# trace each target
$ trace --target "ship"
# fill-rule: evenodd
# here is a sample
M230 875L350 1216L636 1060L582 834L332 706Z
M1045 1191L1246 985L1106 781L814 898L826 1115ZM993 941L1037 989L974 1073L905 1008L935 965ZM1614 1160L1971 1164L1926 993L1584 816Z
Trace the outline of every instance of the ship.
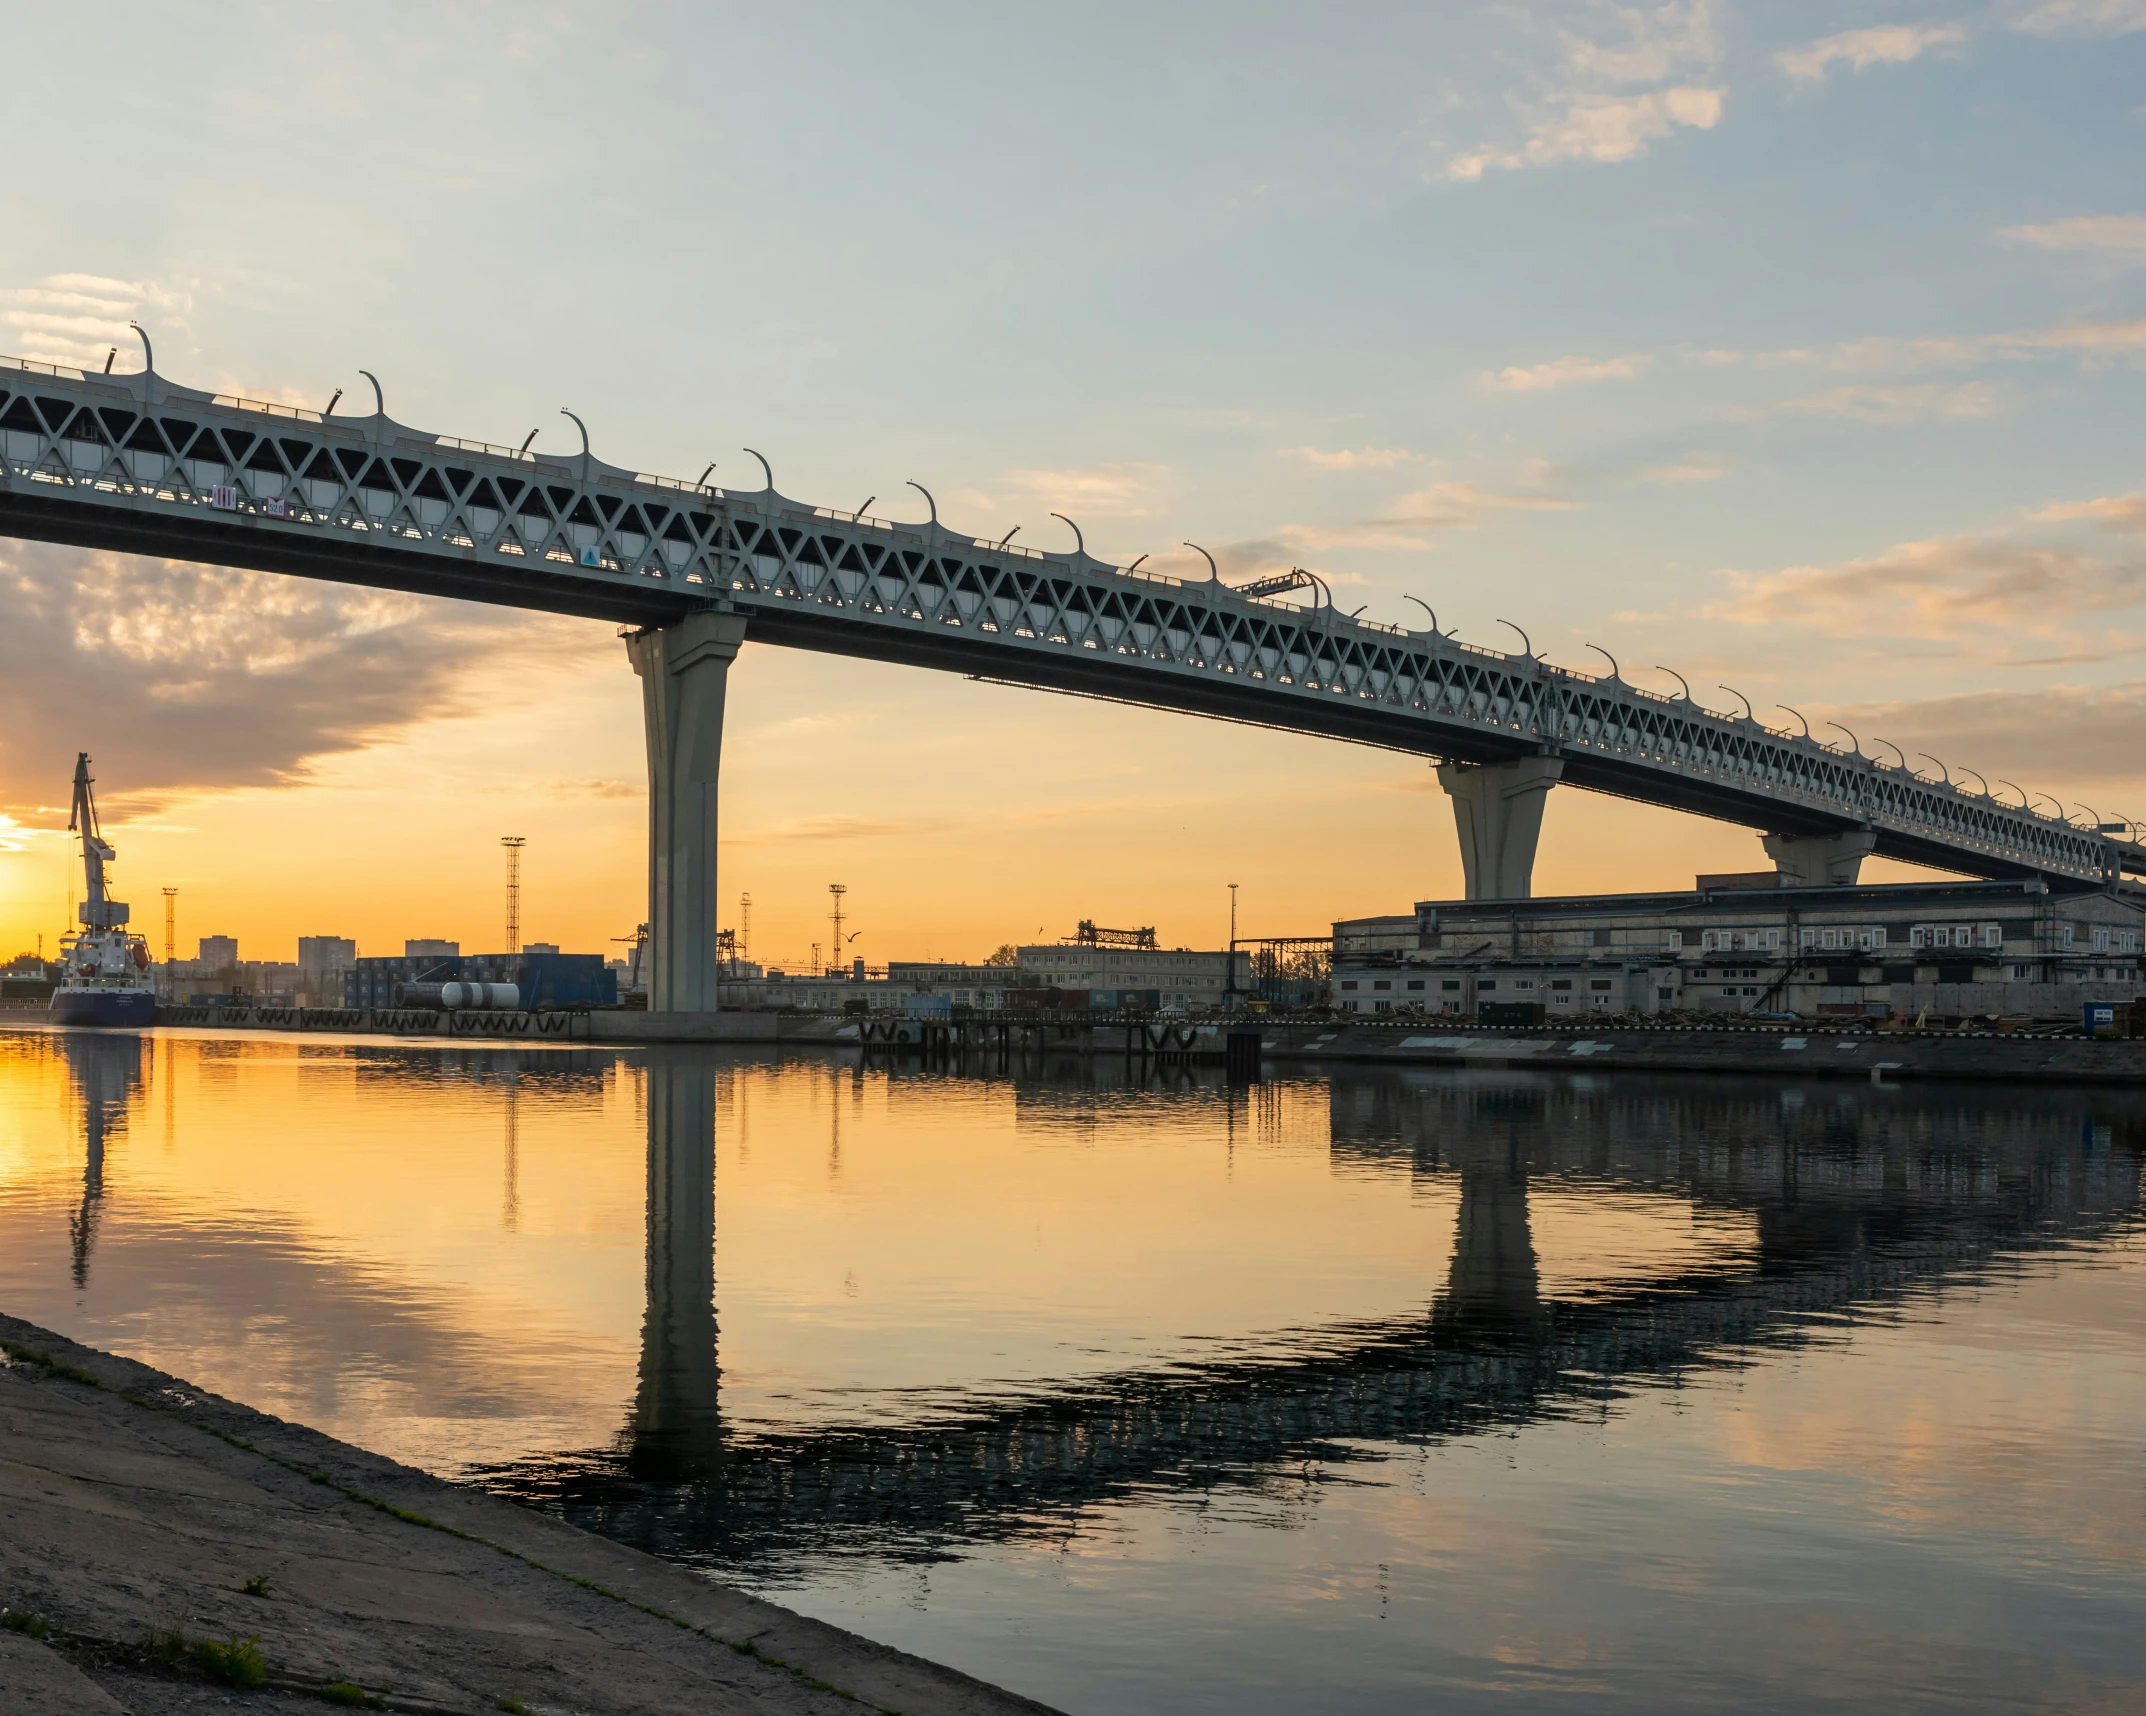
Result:
M128 931L129 907L108 895L106 866L116 859L115 850L102 838L95 805L89 755L80 753L75 774L69 832L80 834L87 893L78 913L81 929L60 939L60 974L49 1004L51 1020L62 1025L145 1026L153 1022L157 1002L150 975L151 957L145 939Z

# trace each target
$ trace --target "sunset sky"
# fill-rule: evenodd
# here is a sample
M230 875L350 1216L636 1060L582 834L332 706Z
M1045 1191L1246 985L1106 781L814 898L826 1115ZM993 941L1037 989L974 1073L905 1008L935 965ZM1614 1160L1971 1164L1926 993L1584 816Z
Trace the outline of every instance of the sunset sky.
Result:
M1375 619L1420 620L1411 593L1468 641L1506 647L1516 620L1550 660L1593 669L1604 645L1636 683L1800 711L2112 817L2146 810L2146 0L1871 5L1686 3L1357 6L190 6L19 10L9 23L11 171L0 194L0 352L130 368L139 319L173 380L317 406L376 371L395 419L446 434L560 448L570 405L611 463L757 487L756 446L788 496L911 519L922 480L954 527L1061 546L1069 513L1097 554L1190 573L1201 541L1231 577L1303 563ZM427 935L491 949L503 938L501 835L526 835L524 936L605 950L646 915L639 689L611 627L0 540L0 958L66 927L65 796L76 750L94 753L122 893L162 951L162 887L179 887L179 941L235 933L245 957L291 957L298 934L352 934L369 954ZM1245 933L1296 933L1461 890L1451 815L1425 764L1395 754L748 644L733 676L724 762L724 895L751 892L754 955L802 960L838 880L867 958L972 956L1093 918L1207 946L1224 936L1232 881ZM1536 891L1688 886L1694 871L1758 866L1752 832L1560 789L1547 815Z

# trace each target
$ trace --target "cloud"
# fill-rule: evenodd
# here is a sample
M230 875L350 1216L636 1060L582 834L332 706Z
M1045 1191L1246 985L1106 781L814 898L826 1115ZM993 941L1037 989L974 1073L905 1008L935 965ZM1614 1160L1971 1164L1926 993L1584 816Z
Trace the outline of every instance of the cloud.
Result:
M1325 470L1390 469L1399 464L1417 460L1424 456L1405 449L1369 447L1328 452L1308 446L1279 449L1282 456L1299 459L1316 469Z
M1583 159L1610 165L1634 158L1648 143L1669 135L1675 128L1712 129L1721 118L1725 96L1721 89L1679 86L1635 96L1574 95L1559 114L1534 124L1524 145L1516 151L1482 148L1453 158L1445 169L1445 177L1457 182L1477 182L1492 168L1510 169Z
M2009 646L2027 638L2056 638L2063 621L2089 616L2096 629L2093 646L2125 653L2146 639L2112 636L2106 617L2146 601L2146 559L2111 560L2061 542L2017 540L2005 531L1961 534L1898 544L1875 556L1827 565L1804 565L1764 573L1728 572L1731 598L1706 606L1706 617L1747 624L1797 624L1843 638L1957 640L1975 633L1996 634Z
M2013 16L2008 27L2021 32L2048 37L2068 36L2109 37L2146 29L2146 0L2030 0Z
M1696 460L1686 462L1645 468L1640 473L1641 479L1650 483L1672 485L1707 482L1722 479L1727 473L1727 467L1713 462Z
M923 822L890 820L840 813L806 818L777 827L720 837L722 847L757 847L884 838L915 833L939 825Z
M1844 63L1857 73L1874 65L1907 63L1932 48L1957 44L1966 38L1966 27L1955 23L1887 25L1842 32L1775 55L1777 65L1794 81L1822 80L1833 63Z
M1149 516L1156 504L1156 484L1170 469L1166 465L1123 460L1087 468L1059 469L1019 469L1006 472L993 490L963 490L948 499L991 514L1018 509L1043 517L1055 509L1082 518L1141 518Z
M0 632L0 797L51 802L81 749L93 752L115 809L147 810L192 792L280 784L303 776L312 760L361 747L421 721L474 708L493 683L472 664L501 645L543 662L617 648L599 627L541 616L289 578L19 542L0 544L0 594L9 622Z
M1871 423L1898 424L1928 417L1959 419L1987 417L1997 410L1995 391L1982 384L1948 385L1925 383L1897 385L1845 385L1800 396L1779 406L1778 410L1816 416L1840 416Z
M39 285L0 290L0 325L13 330L8 343L16 348L13 354L30 360L100 370L115 345L127 359L139 357L137 336L128 323L146 319L153 309L161 326L182 328L193 303L188 294L150 281L124 281L84 273L62 273L45 276Z
M592 798L602 800L621 800L641 797L645 792L645 783L601 778L576 779L556 779L543 783L542 789L552 796L562 798Z
M1510 366L1495 372L1486 372L1478 378L1480 385L1492 391L1509 392L1548 391L1565 385L1609 379L1631 379L1637 377L1652 360L1646 355L1635 354L1603 359L1591 359L1573 354L1529 367Z
M2003 228L1997 235L2000 239L2040 249L2059 252L2085 252L2125 265L2146 265L2146 215L2099 215L2070 217L2044 224Z
M2036 690L1992 691L1858 706L1839 711L1857 733L1880 733L1913 755L1924 748L1967 763L1987 776L2001 795L2000 778L2015 781L2031 796L2051 787L2090 791L2090 784L2137 781L2146 752L2146 680L2099 688L2064 686ZM2146 813L2146 805L2101 805L2103 814Z
M1375 522L1381 525L1413 529L1478 529L1495 513L1513 511L1570 511L1576 503L1560 497L1535 493L1507 493L1490 490L1471 482L1440 483L1404 496L1395 504L1390 515Z
M2146 534L2146 492L2134 491L2121 496L2098 498L2076 503L2055 503L2028 515L2036 521L2062 521L2092 519L2101 522L2107 529L2136 534Z
M1672 0L1668 3L1588 7L1584 15L1598 30L1561 28L1556 65L1534 78L1534 88L1509 100L1525 131L1518 142L1485 142L1450 155L1435 174L1453 182L1479 182L1492 169L1509 170L1581 160L1605 164L1627 162L1676 129L1711 130L1721 119L1726 92L1708 79L1721 58L1711 0Z

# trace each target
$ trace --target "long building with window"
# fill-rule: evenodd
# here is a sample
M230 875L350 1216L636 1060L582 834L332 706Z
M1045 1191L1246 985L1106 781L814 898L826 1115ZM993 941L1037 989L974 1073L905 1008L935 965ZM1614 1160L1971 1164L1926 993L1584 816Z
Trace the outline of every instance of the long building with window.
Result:
M1949 1018L1988 1015L2077 1020L2086 1001L2130 1000L2140 995L2146 892L2048 878L1783 888L1765 873L1700 878L1692 892L1418 903L1411 915L1341 921L1334 924L1333 997L1337 1010L1352 1014L1475 1015L1486 1003L1538 1003L1547 1018L1686 1012Z

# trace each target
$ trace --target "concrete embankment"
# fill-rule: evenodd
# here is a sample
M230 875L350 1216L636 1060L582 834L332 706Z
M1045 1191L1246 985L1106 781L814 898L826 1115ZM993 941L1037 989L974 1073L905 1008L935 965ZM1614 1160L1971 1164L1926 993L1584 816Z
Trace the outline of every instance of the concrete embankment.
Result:
M0 1315L0 1708L13 1716L161 1716L237 1702L253 1712L318 1712L322 1702L472 1716L502 1709L563 1712L944 1713L949 1716L1049 1715L1046 1706L785 1610L544 1516L215 1397L162 1373Z
M155 1022L159 1027L220 1032L266 1030L294 1032L542 1042L804 1044L835 1045L856 1040L860 1029L853 1020L775 1011L737 1011L652 1014L632 1009L540 1013L422 1008L298 1008L210 1005L171 1005L158 1008Z
M1265 1059L1281 1063L1330 1061L1462 1066L1585 1064L1605 1069L1749 1074L2086 1083L2146 1083L2146 1041L2093 1041L2068 1032L1827 1028L1818 1022L1677 1026L1594 1021L1589 1026L1483 1027L1432 1020L1387 1023L1240 1018L1228 1023L1091 1021L1078 1015L943 1022L845 1018L765 1011L653 1014L627 1010L545 1015L464 1012L188 1008L160 1010L158 1024L218 1031L284 1030L488 1040L631 1044L686 1043L851 1048L898 1057L919 1052L956 1061L967 1055L1082 1055L1143 1065L1223 1061L1229 1035L1258 1030Z

